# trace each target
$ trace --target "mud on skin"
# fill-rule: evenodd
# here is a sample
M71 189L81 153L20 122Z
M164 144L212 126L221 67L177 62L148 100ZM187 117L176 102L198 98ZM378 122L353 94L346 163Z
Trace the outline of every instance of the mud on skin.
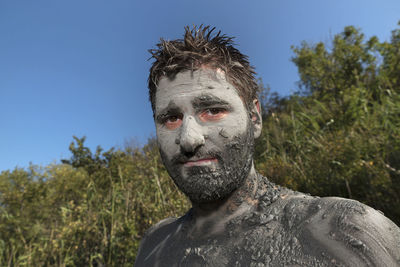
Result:
M215 168L200 167L194 166L187 171L187 177L181 177L178 167L174 167L168 172L177 186L183 192L195 203L204 202L211 202L227 196L236 189L242 186L244 180L249 174L252 162L253 151L251 142L253 134L250 130L243 136L234 137L231 142L226 142L223 150L213 149L208 149L206 153L201 149L197 151L196 156L201 158L207 156L215 157L219 161L219 166ZM179 157L172 160L175 166L179 164ZM160 151L164 163L166 157L164 153ZM245 157L242 155L248 155Z
M157 109L155 113L157 119L156 128L161 157L168 172L179 188L195 203L209 202L224 198L241 186L247 177L252 165L254 132L250 124L249 113L235 89L227 82L223 73L214 70L203 69L192 72L188 71L177 74L173 80L165 78L160 81L156 96L156 105ZM186 161L210 158L216 160L207 165L184 167ZM165 127L165 121L172 118L178 127ZM226 92L226 88L234 89ZM215 114L209 114L211 109Z
M215 236L204 238L188 238L187 231L193 222L192 210L182 217L178 219L171 218L161 222L150 230L143 241L135 266L400 266L400 231L396 225L377 211L356 201L339 198L323 198L313 197L277 186L270 182L264 177L257 175L258 188L256 198L259 203L241 216L229 222L225 232Z
M261 117L252 119L257 111L246 108L236 91L218 71L203 70L179 73L174 80L162 79L157 90L156 101L156 121L157 137L161 155L166 168L176 184L192 200L193 208L180 218L167 218L151 228L143 239L134 266L327 266L400 266L400 229L392 222L377 211L356 201L337 198L320 198L307 195L277 186L255 172L252 160L254 140L259 134L256 125L261 123ZM212 118L214 113L224 117L220 120L202 120L202 113ZM165 128L165 121L170 122L173 127ZM201 159L208 159L205 164Z

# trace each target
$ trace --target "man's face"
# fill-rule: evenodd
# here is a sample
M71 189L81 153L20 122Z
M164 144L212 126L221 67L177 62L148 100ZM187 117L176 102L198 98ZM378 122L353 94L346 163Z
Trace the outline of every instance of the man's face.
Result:
M193 72L189 71L179 72L173 80L164 77L160 80L157 88L155 118L158 143L162 159L168 172L178 187L195 203L203 203L215 201L226 197L242 185L249 173L252 163L254 136L249 113L233 85L227 82L223 71L208 69L200 69Z

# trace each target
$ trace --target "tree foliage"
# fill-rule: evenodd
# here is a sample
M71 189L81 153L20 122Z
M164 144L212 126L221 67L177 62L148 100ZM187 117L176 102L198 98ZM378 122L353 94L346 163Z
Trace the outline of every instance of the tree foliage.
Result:
M312 45L304 43L299 47L293 47L295 55L292 60L298 68L300 79L300 92L285 99L278 98L265 102L263 133L257 148L257 169L274 181L297 190L321 196L338 196L356 199L384 212L387 216L399 224L400 220L400 135L400 71L399 67L400 53L400 30L393 30L391 42L379 42L375 36L366 41L363 34L356 28L349 26L342 33L334 36L330 49L323 43Z
M63 164L47 166L43 171L31 166L28 171L20 169L2 172L0 176L0 218L0 266L131 266L134 261L139 242L146 229L156 222L166 217L181 215L188 207L188 203L169 178L160 159L156 146L151 142L142 148L128 148L124 150L111 150L103 153L100 147L93 153L84 144L85 138L75 138L75 142L70 144L71 159L62 160Z
M284 99L265 88L262 100L264 108L262 137L257 141L255 158L257 170L278 184L314 195L347 197L356 199L382 211L396 223L400 223L400 125L400 30L393 30L390 42L380 42L375 36L365 41L365 36L355 27L346 27L342 33L336 35L330 44L318 43L314 45L303 43L294 49L293 63L298 67L300 91ZM163 218L180 215L188 209L189 202L176 187L168 176L160 158L153 138L143 148L131 147L103 152L99 146L94 153L84 144L85 138L75 138L70 146L71 158L62 160L61 164L4 171L0 173L0 266L124 266L133 264L139 243L146 229Z

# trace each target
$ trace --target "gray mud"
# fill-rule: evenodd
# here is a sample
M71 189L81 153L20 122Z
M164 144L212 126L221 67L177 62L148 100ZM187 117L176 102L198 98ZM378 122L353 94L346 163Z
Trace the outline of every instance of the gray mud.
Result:
M224 231L214 235L190 235L190 229L197 223L192 209L180 219L169 219L152 228L142 243L135 266L297 266L400 266L400 231L398 227L378 212L356 201L337 198L323 198L313 197L286 189L275 185L262 176L257 175L257 188L256 197L257 203L241 215L229 221Z

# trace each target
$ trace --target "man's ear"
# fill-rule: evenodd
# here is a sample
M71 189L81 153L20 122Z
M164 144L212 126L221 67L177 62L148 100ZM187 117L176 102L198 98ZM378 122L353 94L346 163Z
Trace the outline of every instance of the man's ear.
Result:
M255 139L259 137L261 135L262 125L261 107L259 102L258 99L254 99L251 105L251 111L250 109L251 114L251 118L253 126L254 132L254 137Z

